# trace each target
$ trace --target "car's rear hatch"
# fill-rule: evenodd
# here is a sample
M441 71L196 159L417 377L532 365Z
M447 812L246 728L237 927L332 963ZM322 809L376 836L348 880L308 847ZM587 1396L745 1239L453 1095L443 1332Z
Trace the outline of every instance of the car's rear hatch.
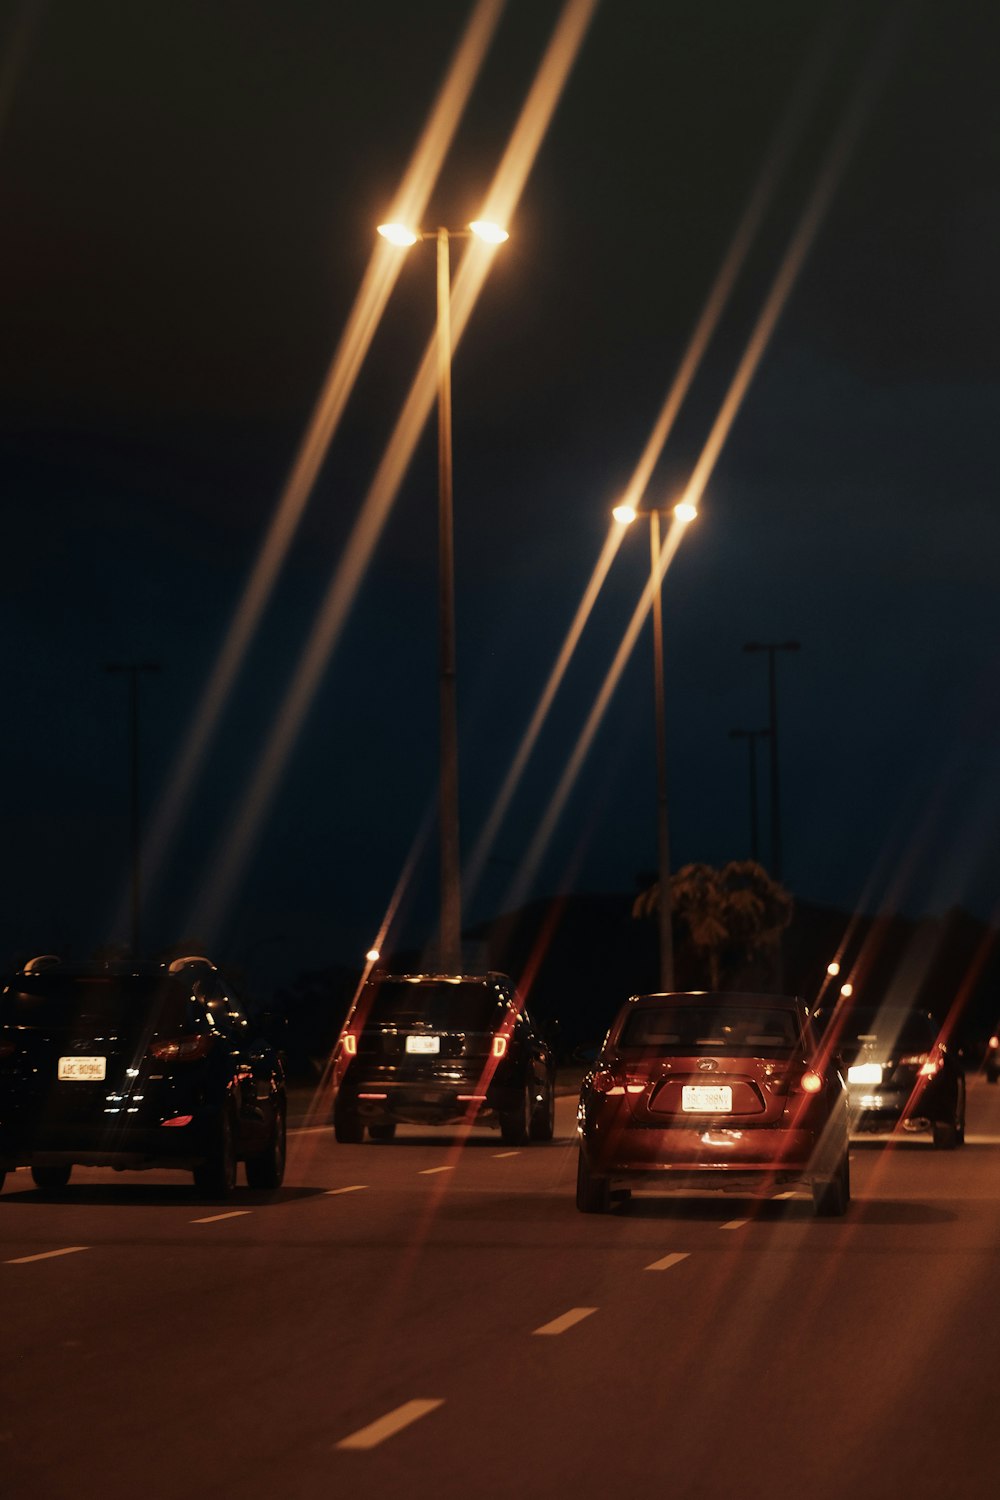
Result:
M381 981L363 996L358 1008L357 1052L358 1070L363 1076L389 1073L398 1083L461 1077L479 1078L495 1058L494 1041L502 1032L508 1012L504 1002L491 985L473 981L412 981L398 979Z

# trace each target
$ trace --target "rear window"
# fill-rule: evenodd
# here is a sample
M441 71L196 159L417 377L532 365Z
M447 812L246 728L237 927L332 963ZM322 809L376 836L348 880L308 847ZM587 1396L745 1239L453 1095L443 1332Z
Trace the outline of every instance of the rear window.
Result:
M77 976L41 973L21 976L0 995L0 1023L30 1028L118 1029L150 1026L157 1028L182 1026L187 1013L187 989L175 981L156 976Z
M372 989L362 1000L359 1009L364 1017L363 1025L403 1027L422 1025L441 1031L493 1031L498 1025L506 1007L505 997L492 986L476 983L422 983L383 981Z
M840 1045L848 1050L874 1044L885 1048L916 1052L926 1051L933 1046L937 1038L937 1029L928 1016L924 1015L885 1010L862 1011L849 1011L842 1021L838 1020L837 1036ZM828 1024L832 1017L820 1015L818 1019L821 1026Z
M689 1055L694 1053L735 1051L743 1054L778 1053L790 1051L800 1045L801 1037L797 1014L793 1011L769 1007L739 1006L664 1006L637 1008L628 1016L618 1044L621 1049L666 1054Z

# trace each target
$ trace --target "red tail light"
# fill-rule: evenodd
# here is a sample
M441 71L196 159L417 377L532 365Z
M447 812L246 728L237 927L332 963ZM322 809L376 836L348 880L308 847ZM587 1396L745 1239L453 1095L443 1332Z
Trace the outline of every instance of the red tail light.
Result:
M596 1093L607 1096L624 1094L625 1086L615 1070L610 1067L600 1067L593 1074L591 1080L591 1089Z
M989 1039L988 1045L992 1049L1000 1048L1000 1037L993 1035Z
M504 1034L498 1034L494 1036L492 1044L492 1054L494 1058L501 1059L507 1055L509 1038Z
M150 1056L162 1061L191 1061L203 1059L208 1053L214 1040L210 1033L205 1032L192 1035L158 1040L151 1043L148 1049Z
M188 1125L193 1121L193 1116L189 1114L187 1115L181 1115L167 1119L161 1122L161 1126L166 1128L173 1127L183 1127Z
M940 1069L941 1065L940 1055L921 1053L901 1056L899 1061L902 1066L913 1066L918 1068L920 1077L927 1078L935 1076Z
M344 1034L341 1040L341 1044L344 1055L354 1057L357 1053L357 1036L349 1032Z

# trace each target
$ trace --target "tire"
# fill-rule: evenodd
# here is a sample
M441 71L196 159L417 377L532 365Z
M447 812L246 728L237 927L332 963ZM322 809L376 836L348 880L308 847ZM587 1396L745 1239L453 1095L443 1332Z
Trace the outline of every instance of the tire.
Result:
M578 1161L576 1195L576 1207L581 1213L596 1214L609 1212L611 1203L610 1184L607 1178L593 1175L587 1165L581 1148L578 1155Z
M546 1087L544 1099L537 1104L531 1116L529 1134L531 1141L546 1142L554 1138L555 1116L555 1094L554 1085L550 1080Z
M361 1144L364 1139L364 1126L356 1110L343 1109L335 1109L333 1125L335 1141L340 1144Z
M2 1192L5 1180L6 1172L4 1171L0 1171L0 1192Z
M388 1143L394 1140L396 1132L396 1122L384 1122L380 1123L369 1124L368 1131L371 1141L379 1143Z
M986 1075L986 1082L990 1085L996 1085L1000 1076L998 1073L992 1070L987 1070Z
M245 1170L247 1185L252 1189L275 1190L282 1185L285 1169L287 1137L285 1111L280 1107L276 1112L272 1141L264 1151L245 1160Z
M72 1169L71 1165L59 1166L31 1166L31 1175L36 1187L43 1191L51 1192L64 1190L69 1183Z
M965 1142L966 1118L966 1091L963 1083L960 1096L960 1104L956 1120L957 1142L959 1146L963 1146Z
M850 1199L850 1164L849 1153L845 1152L840 1164L833 1176L814 1178L812 1185L812 1193L815 1213L817 1217L839 1217L845 1215Z
M231 1109L225 1107L219 1114L208 1157L193 1173L195 1185L199 1192L212 1197L224 1199L230 1197L236 1187L237 1167L235 1128Z
M933 1122L933 1145L935 1149L946 1150L955 1150L960 1143L958 1126L953 1122Z
M501 1111L499 1115L501 1142L506 1145L520 1146L526 1144L529 1138L532 1114L532 1102L530 1089L524 1088L518 1106L509 1111Z

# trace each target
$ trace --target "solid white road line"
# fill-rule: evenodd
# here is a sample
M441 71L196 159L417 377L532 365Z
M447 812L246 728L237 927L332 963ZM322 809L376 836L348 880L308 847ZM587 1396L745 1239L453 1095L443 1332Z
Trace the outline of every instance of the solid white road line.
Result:
M749 1221L746 1219L736 1219L723 1224L719 1227L724 1230L736 1230L745 1226Z
M787 1190L773 1195L776 1201L790 1199L795 1196L794 1190Z
M422 1169L418 1175L432 1175L443 1172L454 1170L454 1164L447 1164L449 1165L440 1166L428 1169Z
M533 1335L559 1335L598 1310L594 1307L581 1307L572 1309L554 1320L534 1330Z
M651 1271L661 1271L666 1270L688 1258L690 1252L678 1252L669 1254L661 1259L649 1265L645 1269Z
M331 1190L327 1190L325 1196L333 1196L351 1193L359 1191L366 1190L367 1185L351 1185Z
M24 1264L72 1254L89 1249L87 1246L73 1246L7 1260L5 1264Z
M253 1211L250 1210L237 1210L195 1219L189 1222L197 1224L208 1224L247 1215Z
M521 1152L515 1150L498 1153L494 1153L494 1159L503 1159L518 1156Z
M443 1405L443 1399L416 1399L405 1403L374 1422L336 1443L337 1449L364 1450L373 1448L425 1415Z

